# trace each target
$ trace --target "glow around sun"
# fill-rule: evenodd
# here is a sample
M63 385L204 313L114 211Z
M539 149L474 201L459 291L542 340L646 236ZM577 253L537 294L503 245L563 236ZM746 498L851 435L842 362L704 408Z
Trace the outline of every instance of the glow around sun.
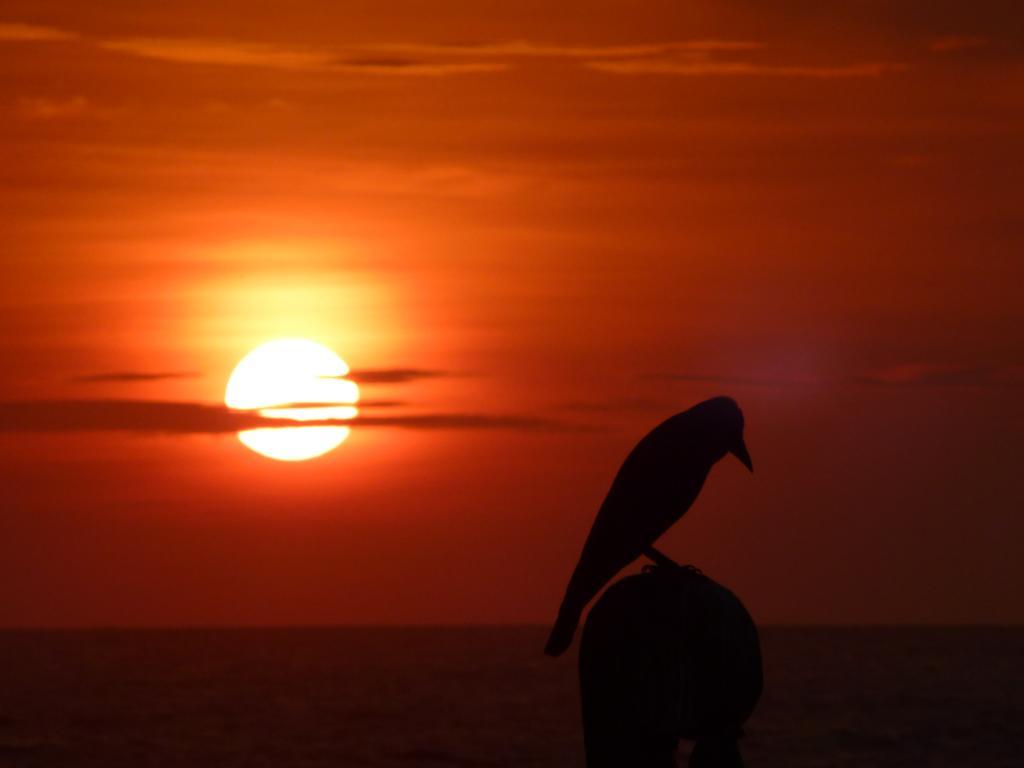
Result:
M265 417L304 421L318 421L326 419L351 419L356 415L359 392L356 383L342 378L350 372L348 366L334 351L308 339L291 338L267 342L249 352L235 367L226 386L225 403L230 409L256 411ZM239 440L250 449L269 458L284 461L303 461L323 455L340 445L350 434L349 426L318 425L244 430L238 433Z

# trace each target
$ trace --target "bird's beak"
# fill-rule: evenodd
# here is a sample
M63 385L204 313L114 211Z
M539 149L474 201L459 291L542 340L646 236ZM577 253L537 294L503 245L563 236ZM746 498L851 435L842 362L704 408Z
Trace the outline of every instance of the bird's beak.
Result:
M741 438L736 446L731 451L747 468L752 473L754 472L752 461L744 441Z

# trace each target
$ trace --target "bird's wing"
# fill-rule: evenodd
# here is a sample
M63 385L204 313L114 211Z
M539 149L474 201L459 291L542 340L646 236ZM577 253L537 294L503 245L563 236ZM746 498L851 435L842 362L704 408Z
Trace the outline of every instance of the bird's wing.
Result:
M648 460L625 464L613 484L596 517L567 590L582 607L593 598L608 581L637 558L677 521L693 502L703 484L705 473L667 473L663 471L652 471Z

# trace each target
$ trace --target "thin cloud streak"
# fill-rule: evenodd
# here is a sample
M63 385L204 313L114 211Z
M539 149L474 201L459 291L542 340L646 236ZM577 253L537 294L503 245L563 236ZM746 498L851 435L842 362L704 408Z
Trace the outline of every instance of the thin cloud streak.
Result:
M157 36L110 39L93 41L100 48L153 58L192 63L212 63L302 69L331 68L339 63L354 66L406 66L414 63L403 57L480 58L568 58L572 59L639 58L685 53L747 51L761 48L764 44L758 41L725 39L701 39L613 45L586 45L518 40L440 43L402 42L341 44L335 48L291 47L272 43L197 37L161 37ZM55 27L15 22L0 23L0 41L45 41L85 39L79 33ZM343 61L345 56L377 56L382 54L398 58Z
M422 430L513 430L533 432L544 431L559 432L587 430L586 426L569 424L546 418L517 414L435 413L380 415L359 415L351 419L331 419L304 421L265 417L256 412L233 411L222 405L167 401L97 399L93 400L37 400L0 402L0 432L44 433L97 432L119 431L146 434L226 434L246 429L309 426L387 427Z
M655 381L695 383L705 383L744 386L802 386L813 385L821 383L821 379L793 377L746 376L722 374L653 373L643 374L639 378Z
M672 405L662 400L657 400L639 397L623 397L605 400L573 401L561 404L557 409L561 411L590 414L640 413L668 411Z
M0 432L66 432L123 431L162 434L207 434L230 433L242 429L271 426L275 420L263 417L256 413L232 412L223 406L181 402L129 400L40 400L36 401L13 401L0 403ZM295 423L277 419L279 427L283 421L291 426Z
M869 62L830 66L781 65L763 64L740 61L716 61L708 59L696 60L650 59L645 60L611 61L587 61L584 66L594 70L619 75L659 75L692 77L711 76L736 77L778 77L820 79L836 79L874 77L906 69L906 65L898 62Z
M82 383L86 384L116 382L148 382L198 378L201 374L191 371L171 371L163 372L133 371L115 371L75 376L66 379L70 383Z
M40 42L63 41L77 39L78 34L61 29L47 26L14 22L0 23L0 41L9 42Z
M18 100L16 107L17 113L23 118L30 120L48 121L79 117L94 111L89 100L82 96L77 96L66 99L53 99L42 97L26 97Z
M743 51L761 48L764 44L754 41L709 39L645 44L594 46L551 43L539 43L523 40L496 42L436 44L401 43L386 43L364 46L364 49L413 56L465 56L511 58L567 58L571 59L636 58L668 55L674 53L688 52Z
M783 377L672 373L659 373L641 374L640 379L672 382L705 383L740 386L769 387L793 387L831 385L862 385L885 388L957 387L1015 388L1024 386L1024 365L984 366L962 366L922 363L906 363L854 374L817 377L803 376Z
M148 58L180 63L240 66L253 66L291 70L327 69L335 58L330 52L312 49L293 49L275 45L234 41L222 41L197 38L155 38L132 38L102 41L97 44L101 49Z
M97 47L111 52L179 64L266 68L294 72L429 77L502 72L512 68L511 61L533 59L569 59L588 69L618 75L731 76L762 76L820 79L874 77L907 68L900 62L857 62L845 65L823 66L771 64L715 59L714 55L754 51L764 48L764 42L748 40L704 39L613 45L579 45L521 40L469 43L380 43L339 45L335 48L290 46L283 44L224 39L174 37L135 37L92 41ZM61 29L19 23L0 24L0 40L33 41L80 39L78 34ZM985 44L983 37L940 38L929 44L932 51L950 51Z
M988 38L980 36L948 36L932 39L928 45L928 50L937 53L947 53L989 46L990 41Z
M360 399L356 402L352 403L326 402L312 402L304 401L300 402L280 403L271 408L275 410L282 409L319 409L352 406L362 409L384 409L408 407L412 404L407 401L394 399Z
M458 63L411 61L361 60L353 59L330 66L331 72L349 74L392 75L403 75L423 77L440 77L452 75L485 74L508 71L511 67L503 63L478 62Z
M382 368L380 369L372 369L352 370L342 378L354 381L359 384L398 384L409 383L422 380L446 377L451 377L455 375L447 371L434 369L410 368Z
M590 431L594 428L587 425L571 424L547 418L513 414L443 413L428 413L422 414L387 416L359 416L347 423L357 427L394 427L407 429L480 430L513 430L533 432L571 432Z
M498 62L442 62L392 58L370 58L351 55L352 49L339 51L316 48L294 48L274 44L195 38L127 38L116 40L99 41L98 47L114 52L173 63L264 68L288 71L386 75L431 76L493 72L505 70L509 66Z
M875 386L896 388L905 387L945 387L960 386L973 387L1016 388L1024 386L1024 365L998 366L959 366L913 363L889 367L865 373L854 378L856 382Z
M334 48L290 46L276 43L194 37L130 37L90 40L97 47L111 52L180 64L256 67L299 72L325 72L345 74L432 76L500 72L510 69L509 60L542 58L585 59L631 59L680 55L705 55L715 52L749 51L763 47L759 41L711 39L616 45L577 45L519 40L472 43L427 43L407 42L340 45ZM79 34L58 28L18 23L0 24L0 41L32 42L83 39ZM473 57L478 61L462 61Z

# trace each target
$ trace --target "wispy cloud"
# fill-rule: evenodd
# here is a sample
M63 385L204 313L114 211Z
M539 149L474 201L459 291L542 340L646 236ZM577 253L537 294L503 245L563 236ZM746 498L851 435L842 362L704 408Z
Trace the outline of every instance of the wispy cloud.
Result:
M376 416L358 416L349 423L357 427L393 427L409 429L504 430L539 431L587 431L589 426L569 424L552 419L527 415L511 414L449 413L427 413L423 414Z
M294 422L270 419L255 413L231 412L223 406L181 402L126 400L35 400L31 401L12 401L0 403L0 431L17 432L52 432L125 431L160 434L229 433L240 429L289 425L294 426Z
M990 42L988 38L980 36L948 36L932 39L928 44L928 50L938 53L946 53L978 48L987 46Z
M522 40L491 42L435 44L413 43L383 43L364 46L367 50L412 56L523 58L567 58L574 59L637 58L668 55L683 52L745 51L763 47L761 42L737 40L706 39L696 40L604 46L545 43Z
M321 50L282 47L277 45L189 38L165 38L153 37L102 41L98 44L100 48L142 57L182 63L267 67L281 69L305 70L326 68L332 64L334 57L330 52Z
M337 62L330 69L335 72L350 74L393 75L404 75L424 77L494 73L510 70L510 65L499 62L438 62L407 60L367 59L354 58Z
M147 382L196 378L201 374L190 371L167 371L163 372L137 371L115 371L73 376L66 380L72 383L97 383L120 382Z
M355 369L340 377L361 384L403 384L428 379L447 378L464 375L445 370L410 367L395 367L393 368L377 368ZM86 383L149 382L169 380L197 378L201 374L194 371L148 371L122 370L75 375L65 379L70 383Z
M855 377L855 381L866 384L889 387L935 387L956 386L979 387L1008 387L1015 388L1024 386L1024 365L996 366L962 366L920 363L908 363L870 371Z
M421 430L489 430L558 431L577 430L586 428L538 416L506 413L468 413L360 414L353 419L296 421L291 419L265 417L256 412L231 411L222 405L186 402L106 399L70 400L37 400L0 402L0 432L88 432L121 431L145 434L225 434L252 428L282 428L300 426L342 425L357 427L385 427Z
M361 410L366 409L388 409L406 407L410 406L409 401L393 399L372 399L360 398L357 403L353 404ZM319 409L329 408L334 409L340 406L338 402L292 402L275 405L273 410Z
M20 99L16 105L17 112L21 117L31 120L56 120L77 117L87 113L92 108L90 103L84 96L76 96L65 99L56 99L41 97L28 97Z
M905 363L857 373L814 376L799 375L787 376L668 373L641 374L640 379L674 382L706 383L735 386L768 387L794 387L824 385L862 385L897 388L962 386L973 387L1024 387L1024 365L982 366L963 366L929 363Z
M671 404L661 400L639 397L620 397L603 400L588 400L572 401L561 404L557 409L562 411L589 414L604 414L666 411L671 408Z
M680 59L674 58L653 58L647 59L596 61L588 61L585 66L595 70L618 75L660 75L694 77L708 76L785 77L791 78L832 79L875 77L905 69L907 65L896 62L861 62L839 65L805 65L767 64L744 61L717 60L709 58Z
M434 369L410 368L381 368L379 369L358 369L350 371L344 378L349 379L361 384L395 384L408 383L421 380L453 376L450 372Z
M322 48L292 47L276 44L194 38L157 38L132 38L101 41L97 44L103 49L140 57L178 63L243 67L255 67L291 71L310 71L388 75L433 76L490 72L506 69L507 65L497 62L457 62L427 61L408 58L359 55L360 49L337 50Z
M103 50L126 55L179 64L261 68L297 72L426 77L500 72L510 69L518 61L530 59L568 59L587 69L618 75L731 76L755 76L823 79L865 77L877 77L906 67L899 62L859 62L831 65L763 63L736 57L766 48L762 41L730 39L704 39L598 45L520 40L441 43L423 42L364 43L319 47L228 39L173 37L133 37L90 41ZM40 41L77 38L77 34L59 29L11 22L0 26L0 40ZM932 50L951 50L978 45L981 38L943 38L932 42Z
M788 386L804 386L820 383L822 379L809 377L793 376L747 375L719 374L657 372L641 374L640 378L649 380L667 382L704 383L727 385L767 387Z
M0 23L0 41L17 42L41 42L71 40L77 38L77 34L62 29L46 26L13 22Z

